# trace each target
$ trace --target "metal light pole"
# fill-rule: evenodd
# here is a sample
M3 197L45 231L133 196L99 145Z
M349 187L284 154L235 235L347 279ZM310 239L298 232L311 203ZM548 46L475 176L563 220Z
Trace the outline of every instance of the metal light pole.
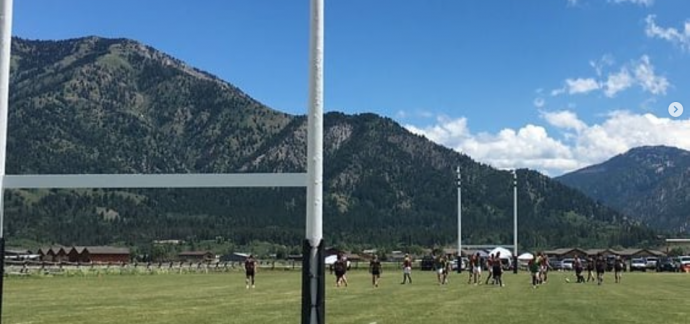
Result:
M518 252L518 211L517 178L517 171L513 169L513 176L514 210L514 230L513 245L514 249L513 254L513 267L514 273L517 273L518 266L517 262Z
M2 304L4 277L5 242L4 231L4 181L6 156L9 95L9 84L12 25L12 14L13 0L0 0L0 322L2 319Z
M309 93L307 171L308 176L306 216L306 238L303 245L302 292L302 324L325 324L325 266L322 224L323 202L323 95L324 20L324 0L311 0L310 11L310 50Z
M460 166L458 166L456 170L457 176L457 203L458 225L458 242L457 263L457 272L460 273L462 272L462 184Z

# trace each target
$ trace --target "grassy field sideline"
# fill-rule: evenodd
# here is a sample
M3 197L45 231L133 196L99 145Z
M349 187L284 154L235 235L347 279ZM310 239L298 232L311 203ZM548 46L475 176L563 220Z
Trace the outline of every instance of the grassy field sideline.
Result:
M532 289L527 274L505 274L506 287L466 285L466 274L452 274L450 285L438 286L433 272L413 272L413 285L399 285L402 275L399 271L384 273L381 288L371 288L369 275L362 270L349 273L350 287L335 289L332 276L328 277L326 312L327 323L484 323L532 323L536 320L563 323L690 323L690 274L625 274L623 284L614 284L612 275L608 274L604 285L565 283L565 273L553 273L549 283L537 289ZM2 323L51 323L201 323L299 323L301 290L300 273L296 271L280 272L265 271L258 273L256 290L245 290L243 273L145 275L125 276L33 278L11 278L6 280Z

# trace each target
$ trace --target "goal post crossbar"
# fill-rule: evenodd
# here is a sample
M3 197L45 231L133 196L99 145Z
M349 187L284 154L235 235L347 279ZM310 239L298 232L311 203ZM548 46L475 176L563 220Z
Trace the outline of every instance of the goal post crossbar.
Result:
M87 188L216 188L223 187L227 188L252 187L307 187L307 173L242 173L220 174L211 173L205 174L189 174L78 174L4 175L3 185L4 189L33 189L56 188L66 189Z

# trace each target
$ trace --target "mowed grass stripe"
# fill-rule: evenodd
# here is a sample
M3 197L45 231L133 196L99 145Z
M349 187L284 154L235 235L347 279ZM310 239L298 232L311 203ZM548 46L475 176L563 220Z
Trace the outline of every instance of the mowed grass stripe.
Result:
M327 323L420 323L425 322L498 323L532 323L545 320L561 323L690 323L690 274L625 273L622 284L613 284L613 274L607 274L604 285L576 284L571 273L551 273L549 283L532 290L528 273L504 274L506 287L467 285L467 274L451 274L449 285L439 286L432 272L413 271L413 285L399 285L403 274L398 271L385 271L379 288L372 287L369 275L363 271L348 272L350 284L347 288L335 288L333 276L328 275L326 309ZM301 274L297 271L264 271L257 273L257 289L245 289L244 275L238 272L202 274L124 275L109 275L100 277L8 278L5 286L3 323L76 323L298 323L300 318L301 296ZM565 283L565 276L571 278L571 283Z

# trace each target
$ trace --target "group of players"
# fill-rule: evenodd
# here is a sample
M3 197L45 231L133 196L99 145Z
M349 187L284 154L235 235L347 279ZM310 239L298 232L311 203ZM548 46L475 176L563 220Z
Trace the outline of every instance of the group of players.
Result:
M491 280L493 285L505 286L502 279L503 265L499 251L496 255L492 254L486 258L482 258L479 253L471 256L469 260L469 273L468 284L478 285L481 281L482 265L489 271L484 284L488 285ZM607 261L601 253L594 258L589 257L586 262L576 256L573 263L573 269L576 275L577 283L596 282L600 286L603 282L604 276L607 266ZM547 255L540 252L528 262L528 268L531 274L533 288L537 288L539 285L547 283L549 270L552 269ZM340 254L330 270L335 273L336 281L336 287L347 287L348 283L346 275L349 267L345 256ZM434 271L437 275L438 285L444 285L448 283L448 275L451 271L451 264L445 256L439 256L434 259ZM251 254L245 261L244 265L246 274L246 289L255 288L255 275L257 268L257 262ZM382 272L382 265L378 257L374 255L369 265L369 271L372 276L372 285L378 288ZM412 283L411 271L412 267L412 259L406 254L402 262L403 278L401 284ZM621 274L626 265L620 256L616 256L613 266L615 283L620 283L622 278ZM588 271L586 280L583 274L584 270Z
M503 264L500 255L500 251L496 255L492 254L487 258L482 261L489 273L484 284L489 284L489 281L492 280L492 284L501 286L501 287L505 286L502 279L503 269ZM469 260L469 273L468 284L474 283L476 286L481 282L482 260L479 253L471 256Z
M336 287L340 287L342 286L347 287L347 278L346 274L348 269L347 259L341 254L339 254L331 269L335 273L336 279ZM377 255L375 255L370 262L369 267L369 271L372 276L372 285L378 288L382 272L382 264ZM402 266L403 270L403 279L401 284L412 283L411 273L412 267L412 261L408 255L405 255Z
M600 286L603 282L607 266L607 259L600 253L595 258L589 257L585 262L576 255L572 266L576 276L577 283L595 282ZM548 276L548 271L552 268L549 262L548 256L539 252L536 257L529 261L528 266L531 273L533 289L540 285L547 282ZM620 283L622 279L622 273L625 267L625 263L620 256L616 256L613 263L614 279L615 283ZM587 278L585 279L583 272L587 270ZM565 282L571 282L567 277Z

